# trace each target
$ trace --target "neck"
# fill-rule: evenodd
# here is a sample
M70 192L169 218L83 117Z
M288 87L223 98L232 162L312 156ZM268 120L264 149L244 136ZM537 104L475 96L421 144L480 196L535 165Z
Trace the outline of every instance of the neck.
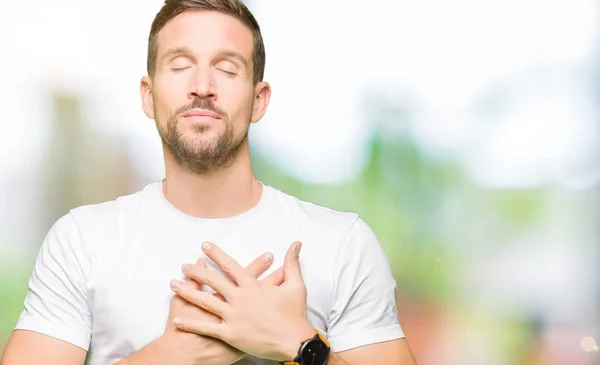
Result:
M162 187L165 198L176 208L186 214L200 218L225 218L235 216L253 208L260 200L263 187L255 178L252 171L248 147L246 143L240 150L234 162L229 167L213 172L205 174L196 174L182 168L175 160L165 146L164 151L166 176Z

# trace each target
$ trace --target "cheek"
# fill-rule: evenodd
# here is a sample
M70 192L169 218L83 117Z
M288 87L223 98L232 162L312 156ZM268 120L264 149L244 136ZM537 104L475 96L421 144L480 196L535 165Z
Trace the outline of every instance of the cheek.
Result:
M169 115L168 111L169 109L167 106L166 102L160 95L154 94L153 97L153 104L154 108L155 120L158 122L163 123L168 119Z
M153 95L154 111L157 118L162 122L168 118L180 108L186 104L185 91L182 95L176 88L163 84L157 86Z
M235 85L224 83L219 87L218 94L218 103L220 107L227 111L232 120L236 123L241 122L246 123L250 120L247 120L252 113L254 102L254 90L245 85Z
M231 122L235 125L242 127L246 127L248 123L250 123L253 110L252 109L252 102L247 100L238 100L236 106L230 109Z

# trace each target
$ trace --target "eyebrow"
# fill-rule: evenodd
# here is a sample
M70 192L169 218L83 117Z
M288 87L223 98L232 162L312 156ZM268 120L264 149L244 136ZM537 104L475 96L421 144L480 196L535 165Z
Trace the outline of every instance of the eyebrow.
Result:
M167 50L160 58L160 63L162 64L167 60L175 56L180 55L186 55L190 57L195 60L193 53L189 47L177 47ZM240 62L249 70L249 64L245 57L240 53L235 51L227 50L218 50L217 58L223 57L227 57L235 59Z
M161 56L159 64L164 64L166 60L171 58L177 55L188 55L193 58L191 49L188 47L175 47L177 48L172 48L168 50Z
M218 57L227 57L232 58L237 60L247 69L249 69L249 65L247 60L246 59L241 53L233 51L227 50L220 50L218 54Z

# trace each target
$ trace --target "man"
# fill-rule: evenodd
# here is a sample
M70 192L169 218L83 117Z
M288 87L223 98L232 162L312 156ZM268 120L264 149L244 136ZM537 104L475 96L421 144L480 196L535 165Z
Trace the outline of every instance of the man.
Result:
M262 80L266 55L259 26L247 8L238 0L167 0L152 24L148 50L148 76L141 79L141 95L144 113L155 121L163 143L166 179L146 186L143 190L110 202L75 208L56 222L42 244L30 281L24 309L4 354L2 365L40 364L51 365L143 364L204 365L247 364L415 364L398 321L395 303L395 284L385 254L369 226L355 214L338 212L304 202L257 181L252 173L247 136L250 123L257 123L265 113L271 94L270 85Z

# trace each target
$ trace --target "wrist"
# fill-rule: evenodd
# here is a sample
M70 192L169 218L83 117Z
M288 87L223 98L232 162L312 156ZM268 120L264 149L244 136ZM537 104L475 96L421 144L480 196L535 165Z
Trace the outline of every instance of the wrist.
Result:
M172 331L167 331L153 342L154 351L159 358L165 358L166 362L170 364L191 365L200 363L200 360L205 361L199 357L204 353L195 337L196 335L176 330Z
M180 362L179 359L173 359L169 354L171 354L169 341L163 336L157 338L133 354L115 364L116 365L157 365L166 363L182 365L187 365L189 364Z
M309 323L307 323L294 331L293 335L288 343L284 344L284 348L282 350L282 354L284 358L282 361L291 361L298 356L299 350L301 346L302 342L314 337L317 332Z

